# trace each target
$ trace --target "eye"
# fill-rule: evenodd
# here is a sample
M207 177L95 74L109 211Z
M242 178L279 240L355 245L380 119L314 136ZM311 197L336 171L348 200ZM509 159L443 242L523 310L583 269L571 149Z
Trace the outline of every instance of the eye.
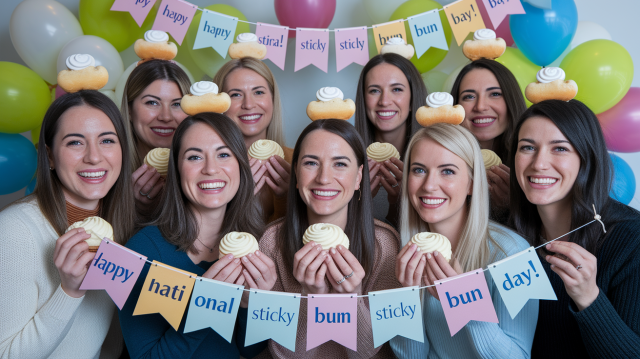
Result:
M307 162L303 162L303 166L316 166L317 164L317 162L313 161L305 161Z
M447 168L446 168L442 170L442 174L445 175L454 175L455 173L455 171L451 169Z
M492 97L501 97L502 95L503 94L499 91L494 91L496 92L491 92L490 95Z
M335 165L337 167L348 167L348 164L345 162L336 162Z
M395 92L403 92L404 90L403 88L397 87L395 88L393 88L392 91Z
M374 88L375 89L370 89L369 92L369 94L378 94L380 91L379 90Z
M534 147L530 145L524 145L520 147L520 151L534 151Z
M145 104L145 105L149 105L154 106L159 104L158 101L154 100L148 100L150 101L146 101Z
M467 95L463 95L461 99L464 100L471 100L475 98L476 97L470 94L465 94Z
M228 95L232 98L235 97L239 97L241 96L240 93L235 92Z
M171 104L173 105L171 106L179 108L181 107L181 103L179 102L175 102Z
M226 152L221 152L223 153L218 154L218 158L229 158L233 156L230 153Z
M427 172L422 168L420 167L415 167L411 170L413 172L411 173L419 174L423 174Z
M567 147L559 146L554 148L554 151L559 152L569 152L569 149Z
M72 140L68 142L67 141L67 146L77 146L83 144L80 141L76 140Z
M257 95L261 95L265 94L265 91L261 90L258 90L254 93Z
M194 161L202 159L203 158L197 155L192 155L186 158L188 159L186 160L190 161Z
M110 144L115 144L117 143L116 139L110 138L106 138L102 140L101 143Z

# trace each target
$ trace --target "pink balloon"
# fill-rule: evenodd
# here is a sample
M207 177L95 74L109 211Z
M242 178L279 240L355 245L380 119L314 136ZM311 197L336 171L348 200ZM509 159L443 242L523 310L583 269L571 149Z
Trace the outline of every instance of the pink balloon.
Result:
M293 28L301 27L308 28L327 28L330 24L334 16L336 7L336 0L275 0L274 4L276 15L281 25ZM295 31L289 31L289 38L295 37Z
M608 149L617 152L623 152L627 153L640 151L640 88L636 87L631 87L627 94L612 108L602 113L597 115L603 130Z
M67 93L67 92L63 90L60 86L56 86L55 93L55 99L57 99Z

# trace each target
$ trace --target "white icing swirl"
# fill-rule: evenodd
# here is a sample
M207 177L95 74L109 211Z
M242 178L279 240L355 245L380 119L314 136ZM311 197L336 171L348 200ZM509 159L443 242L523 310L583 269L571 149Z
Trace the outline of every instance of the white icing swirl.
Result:
M159 43L166 42L170 39L167 33L163 31L157 30L148 30L150 31L146 31L144 35L144 39L148 42L155 43Z
M416 244L421 251L425 253L431 253L437 251L448 261L451 259L452 253L450 241L444 236L438 233L424 232L416 234L412 237L411 242Z
M556 80L560 80L565 81L565 74L564 70L558 67L547 67L538 71L536 78L539 83L549 83Z
M111 225L106 221L99 217L95 216L93 217L89 217L82 221L77 222L73 223L70 227L68 227L65 233L73 229L78 228L83 228L86 232L92 236L86 240L90 247L96 247L100 246L103 238L106 238L113 241L113 229Z
M486 149L482 149L481 152L484 163L485 169L489 169L493 166L497 166L501 164L502 162L499 156L494 152L490 150Z
M496 34L493 30L489 29L479 29L474 32L474 40L485 40L496 39Z
M277 142L269 140L256 140L250 147L248 154L250 157L261 160L266 160L275 155L279 156L284 159L284 152L281 146Z
M434 92L429 94L426 100L426 104L428 107L435 108L446 105L451 105L452 107L454 102L453 98L449 93L445 92Z
M366 152L367 156L377 162L383 162L393 157L399 159L400 157L399 153L395 147L389 143L385 143L375 142L367 147Z
M81 70L91 66L95 66L95 59L91 55L87 54L76 54L69 56L66 60L66 65L69 70Z
M344 99L344 97L343 93L339 88L335 87L323 87L317 91L316 96L318 101L329 101L335 98L338 98L342 100Z
M313 241L318 244L325 250L341 245L348 249L349 247L349 239L340 227L332 224L322 223L318 223L308 227L303 236L303 244L307 244L308 242Z
M405 40L399 37L392 37L386 41L385 45L405 45Z
M170 148L156 148L148 152L144 159L144 162L153 167L154 167L161 176L166 176L167 174L170 155Z
M208 81L198 81L200 82L195 82L190 88L190 93L195 96L201 96L206 94L209 93L217 94L218 92L218 87L214 82Z
M221 258L228 254L232 254L236 258L240 258L259 250L259 246L255 237L249 233L243 232L230 232L221 239L219 246L219 258Z
M237 43L250 42L256 42L258 41L258 37L253 33L242 33L238 35L236 39L237 41Z

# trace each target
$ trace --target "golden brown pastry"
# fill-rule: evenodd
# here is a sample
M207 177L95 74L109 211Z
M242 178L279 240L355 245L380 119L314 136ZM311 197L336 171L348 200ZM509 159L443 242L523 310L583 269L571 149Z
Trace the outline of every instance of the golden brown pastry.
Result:
M420 107L416 112L416 119L419 124L424 127L427 127L436 123L450 123L448 124L458 125L464 121L465 115L464 108L460 105L453 106L453 98L449 93L443 92L435 92L428 95L425 106Z
M138 39L134 44L134 50L137 56L141 58L141 62L154 59L167 60L172 60L176 57L178 49L175 43L168 41L169 37L166 32L157 30L150 30L145 32L144 39Z
M86 232L92 236L86 241L89 246L89 252L96 252L104 237L108 239L108 240L113 241L113 228L109 223L100 217L95 216L86 218L85 220L73 223L64 233L76 228L83 228Z
M484 165L487 170L491 168L493 166L498 166L503 163L502 162L502 161L498 155L494 152L490 150L486 149L482 149L481 152L483 159Z
M473 40L468 40L464 42L462 50L464 55L472 61L484 58L493 60L501 56L506 51L506 42L501 38L496 38L496 35L494 31L490 29L482 29L475 31Z
M201 81L193 84L190 89L191 94L184 95L180 104L183 111L187 114L192 116L199 113L209 112L222 113L226 112L230 106L230 96L224 92L218 93L218 87L215 83L208 81Z
M313 101L308 104L306 112L309 118L313 121L323 119L335 119L348 120L355 112L355 104L351 99L343 100L344 96L341 90L336 87L323 87L316 92L317 101Z
M407 44L403 38L397 37L393 37L389 39L381 49L380 53L382 54L391 53L395 53L409 60L413 57L415 52L414 48L411 44Z
M254 236L245 232L230 232L221 239L219 246L219 258L221 258L228 254L232 254L236 258L240 258L259 250L258 242Z
M150 166L154 167L161 176L166 177L167 173L170 156L170 148L155 148L148 152L144 159L144 163Z
M264 44L260 44L256 35L252 33L242 33L237 36L236 40L237 42L230 45L228 50L229 56L233 59L237 59L247 57L251 57L263 60L267 53L267 48Z
M451 244L447 237L437 233L427 232L423 232L417 234L412 237L411 242L417 245L419 250L424 253L431 253L437 250L447 261L451 260L452 253Z
M396 148L390 143L385 143L375 142L370 145L366 148L367 157L377 162L383 162L391 158L395 158L400 159L400 155Z
M63 70L58 73L57 80L59 86L68 93L73 93L82 90L99 90L107 84L109 77L108 73L105 67L101 66L95 66L95 60L90 54L76 54L69 56L66 60L66 65L69 70Z
M303 244L307 244L308 242L313 241L321 246L323 250L329 250L330 248L334 248L340 245L344 246L347 250L349 247L349 239L340 227L332 224L324 223L318 223L308 227L303 236Z
M262 160L267 160L271 157L275 155L279 156L284 159L284 152L281 146L277 142L269 140L257 140L251 145L249 149L248 154L251 158Z
M576 83L572 80L565 81L565 73L560 67L547 67L538 71L537 76L537 82L529 84L525 90L525 95L529 101L535 104L545 100L554 99L565 101L568 101L572 99L577 95L578 87Z

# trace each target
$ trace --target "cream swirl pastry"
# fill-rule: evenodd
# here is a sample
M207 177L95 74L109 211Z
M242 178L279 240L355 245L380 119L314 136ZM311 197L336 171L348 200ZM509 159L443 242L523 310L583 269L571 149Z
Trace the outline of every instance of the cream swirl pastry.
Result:
M230 232L221 239L219 246L219 258L221 258L228 254L232 254L236 258L240 258L259 250L259 246L255 237L249 233L243 232Z
M539 83L549 83L558 80L565 81L565 74L564 70L558 67L546 67L538 71L536 78Z
M148 42L153 43L161 43L166 42L170 39L167 33L163 31L157 30L148 30L150 31L146 31L144 35L144 39Z
M488 29L479 29L474 32L473 40L468 40L463 43L462 51L465 56L472 61L475 61L482 58L489 59L495 59L501 56L506 51L506 42L501 38L496 37L495 31Z
M535 104L545 100L552 99L567 101L571 100L577 95L578 87L574 80L565 80L565 74L564 70L558 67L547 67L538 71L536 77L537 81L528 85L525 89L525 97L531 102Z
M390 143L385 143L375 142L367 147L366 152L367 156L377 162L383 162L393 157L400 159L400 155L396 148Z
M415 51L412 45L406 43L405 39L398 37L393 37L388 39L384 45L380 50L380 54L394 53L399 55L407 59L411 59L414 55Z
M217 94L219 89L217 85L213 82L209 81L199 81L191 85L190 89L190 93L195 96L201 96L206 94L209 93Z
M303 236L303 244L307 244L308 242L313 241L317 244L321 245L322 249L326 250L337 247L339 245L343 245L347 250L349 247L349 239L340 227L332 224L322 223L318 223L308 227Z
M150 166L154 167L161 176L165 176L167 175L169 159L170 159L170 148L155 148L148 152L144 159L144 163L148 164Z
M490 150L486 149L482 149L481 152L484 163L485 169L489 169L493 166L499 166L502 162L499 156L494 152Z
M489 29L479 29L474 32L474 37L473 35L474 40L478 41L479 40L485 40L496 39L496 34L493 30Z
M249 42L256 42L258 41L258 37L253 33L242 33L237 36L236 40L238 43Z
M345 99L344 98L344 94L339 88L335 87L323 87L318 90L316 94L316 97L318 101L324 101L324 102L332 100L337 98L341 100Z
M452 96L446 92L434 92L429 94L426 100L426 105L432 108L436 108L447 105L452 106L454 101Z
M64 233L76 228L83 228L85 232L91 235L91 237L85 241L89 244L89 251L96 252L104 237L112 241L113 241L113 228L109 223L100 217L95 216L86 218L85 220L73 223Z
M451 260L452 253L451 244L447 237L437 233L427 232L423 232L415 235L411 238L411 242L417 245L418 249L424 253L431 253L437 250L447 261Z
M405 43L404 39L403 39L399 37L393 37L389 39L388 39L385 44L392 45L404 45Z
M267 160L271 157L275 155L279 156L284 159L284 152L281 146L277 142L269 140L257 140L249 147L248 155L253 158L261 160Z
M95 66L95 59L91 55L87 54L75 54L68 57L65 62L66 66L69 70L81 70L86 68Z

